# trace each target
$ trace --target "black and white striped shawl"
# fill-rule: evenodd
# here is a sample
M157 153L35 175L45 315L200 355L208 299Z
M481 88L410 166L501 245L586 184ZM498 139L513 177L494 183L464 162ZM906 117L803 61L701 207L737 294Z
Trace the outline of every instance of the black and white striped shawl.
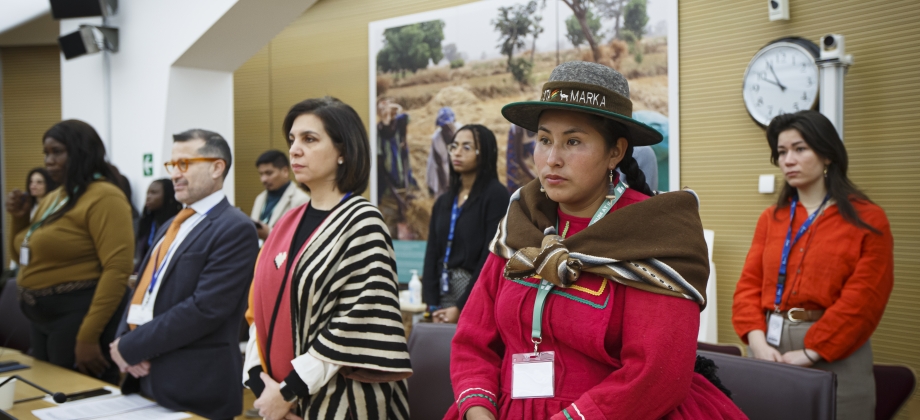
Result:
M394 251L389 233L377 208L360 196L352 196L337 205L310 238L292 276L291 311L296 356L308 353L321 360L343 366L339 374L308 400L302 402L301 411L306 419L341 418L344 413L351 413L351 418L372 419L408 419L408 397L405 379L412 373L399 305Z

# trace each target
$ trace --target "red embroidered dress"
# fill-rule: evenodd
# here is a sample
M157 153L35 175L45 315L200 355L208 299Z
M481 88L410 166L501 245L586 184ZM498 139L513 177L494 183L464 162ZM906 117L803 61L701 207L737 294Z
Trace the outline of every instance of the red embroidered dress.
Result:
M543 318L541 351L555 351L555 398L511 399L511 354L533 352L530 332L538 279L506 279L503 275L506 260L491 253L462 314L452 346L451 377L457 402L444 419L458 419L472 406L486 407L499 419L698 419L747 418L726 396L702 376L694 372L700 306L691 300L660 295L621 285L589 273L583 273L574 286L566 289L555 288L546 301ZM587 227L591 219L570 216L559 211L559 230L571 236ZM628 190L611 211L648 198L633 190Z

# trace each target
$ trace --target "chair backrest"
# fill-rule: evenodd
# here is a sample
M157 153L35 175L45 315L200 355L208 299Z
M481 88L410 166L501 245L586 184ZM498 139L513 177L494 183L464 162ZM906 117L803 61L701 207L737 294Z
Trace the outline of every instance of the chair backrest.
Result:
M454 396L450 378L450 352L451 342L456 330L456 324L417 323L413 327L408 343L408 347L414 374L408 378L410 415L412 419L441 419L454 403Z
M698 350L702 350L719 353L727 354L737 356L745 356L745 352L743 347L739 345L735 344L715 344L703 342L698 342Z
M885 365L875 364L873 367L876 389L876 397L875 420L888 420L893 418L901 407L912 394L916 384L916 375L910 367L903 365Z
M723 385L732 392L732 400L751 420L767 419L802 420L832 420L836 418L836 377L832 372L789 365L699 350L698 354L714 361L718 368L717 375L721 380Z
M31 326L30 322L21 311L16 283L16 279L11 278L6 283L0 296L0 347L6 347L16 349L24 353L28 351L30 347Z

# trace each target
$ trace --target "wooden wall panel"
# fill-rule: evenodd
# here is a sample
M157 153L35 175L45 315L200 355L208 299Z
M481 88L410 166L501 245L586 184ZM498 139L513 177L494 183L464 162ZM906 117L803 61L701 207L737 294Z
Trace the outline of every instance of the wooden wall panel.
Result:
M285 137L281 132L283 118L291 106L304 99L328 95L336 97L354 107L368 128L368 22L468 3L471 0L430 0L423 2L407 0L380 1L374 0L321 0L285 29L265 48L235 72L236 145L234 153L237 160L236 187L237 203L247 214L255 197L262 189L253 166L258 154L270 147L286 151Z
M3 162L4 194L16 188L25 190L26 184L26 175L32 168L43 166L42 137L43 133L61 118L60 54L58 46L31 46L29 47L8 47L0 48L0 79L2 95L2 132L0 138L3 149ZM9 217L4 210L4 228L3 249L7 250L9 239ZM8 258L8 252L4 252L4 258Z
M801 36L817 42L823 34L836 33L846 35L846 49L856 59L845 80L845 142L850 157L850 178L888 213L895 241L895 288L880 327L872 338L876 362L905 363L920 372L920 265L916 257L920 248L920 197L914 190L920 179L920 145L911 134L920 130L916 116L920 110L920 49L914 44L920 33L920 3L911 0L878 2L790 0L791 21L769 22L764 2L719 1L681 2L679 11L680 27L681 181L701 194L703 225L715 231L714 261L718 271L719 339L724 342L740 342L730 323L732 297L760 212L774 202L777 196L757 194L758 174L776 174L780 185L781 171L769 164L769 151L763 131L750 120L742 103L741 86L744 69L756 51L771 40L786 36ZM901 418L920 418L920 400L916 393L911 404L900 414Z
M273 147L271 135L281 130L273 130L271 126L271 82L270 77L271 45L267 45L249 60L234 73L234 126L235 138L233 155L234 159L236 205L249 215L255 197L264 189L260 181L255 163L260 154ZM282 145L281 150L286 150Z

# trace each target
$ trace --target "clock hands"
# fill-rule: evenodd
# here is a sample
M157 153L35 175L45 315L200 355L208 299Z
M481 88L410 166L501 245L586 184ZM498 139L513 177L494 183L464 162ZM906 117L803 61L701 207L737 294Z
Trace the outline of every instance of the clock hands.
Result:
M775 72L772 66L773 65L768 62L767 61L767 66L773 75L776 82L774 84L780 87L783 92L787 89L786 88L778 79L778 77Z

